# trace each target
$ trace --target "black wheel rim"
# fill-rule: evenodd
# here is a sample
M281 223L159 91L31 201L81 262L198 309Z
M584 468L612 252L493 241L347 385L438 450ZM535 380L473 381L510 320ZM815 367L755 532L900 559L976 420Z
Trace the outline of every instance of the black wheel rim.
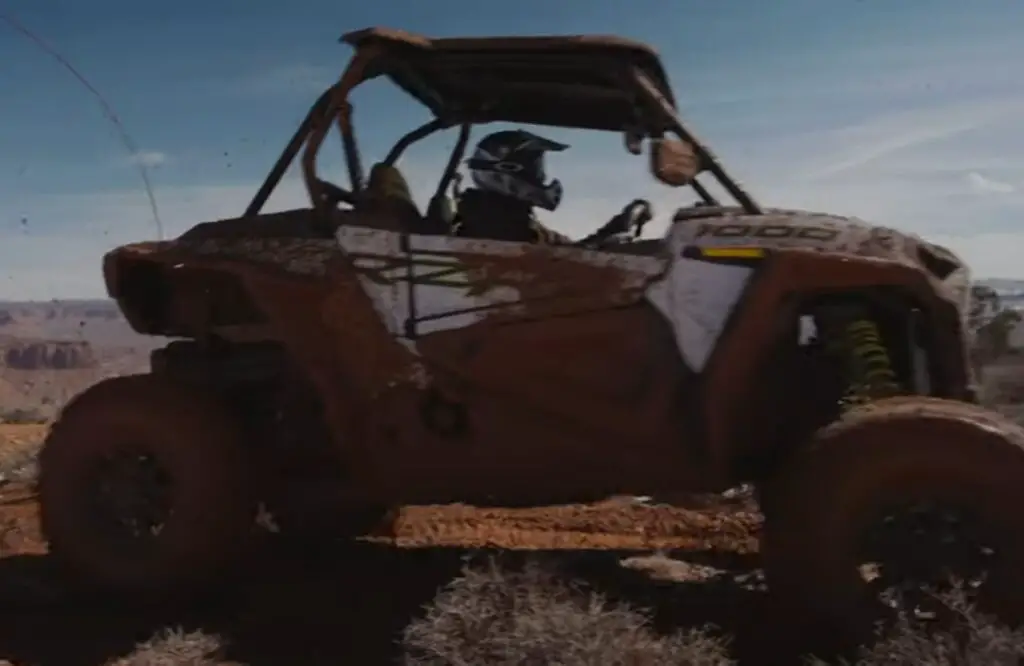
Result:
M157 458L140 447L122 446L99 461L90 474L89 493L90 522L99 530L121 544L132 544L138 547L150 547L160 536L173 514L173 479Z
M859 575L865 583L875 619L886 625L897 619L928 625L945 626L966 607L982 602L985 584L991 573L1001 563L1001 555L995 531L983 521L978 511L960 504L931 501L915 501L890 506L876 513L874 518L860 534L857 562Z

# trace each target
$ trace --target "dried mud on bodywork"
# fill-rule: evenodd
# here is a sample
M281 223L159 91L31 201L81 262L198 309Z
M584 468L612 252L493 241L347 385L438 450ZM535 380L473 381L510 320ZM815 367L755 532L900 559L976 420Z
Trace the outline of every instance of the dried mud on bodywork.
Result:
M563 256L554 248L540 247L525 247L520 254L506 256L476 254L470 250L456 255L471 277L470 295L505 286L515 289L519 295L514 307L499 309L487 314L484 321L495 324L533 319L547 319L582 312L595 311L628 304L639 300L650 276L616 264L616 255L605 255L603 264L579 261L569 256Z
M297 358L323 355L338 356L330 366L314 361L306 365L314 381L325 382L328 367L336 368L352 375L356 386L368 390L362 395L371 397L395 382L414 378L418 364L411 352L394 340L359 282L359 276L350 259L342 255L335 239L251 239L233 238L220 241L204 241L189 249L202 256L233 260L228 267L246 281L249 293L259 295L259 307L280 329L281 338ZM335 387L324 395L338 395Z

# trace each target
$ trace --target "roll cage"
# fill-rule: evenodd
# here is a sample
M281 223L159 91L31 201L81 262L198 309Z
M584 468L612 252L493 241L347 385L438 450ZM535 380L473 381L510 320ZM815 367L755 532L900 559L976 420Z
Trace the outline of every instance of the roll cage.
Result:
M649 46L615 37L589 36L458 38L435 39L383 28L371 28L344 35L341 40L356 50L341 78L316 100L245 211L245 216L257 216L301 150L301 174L313 207L319 212L341 201L357 208L366 183L352 122L353 107L349 100L352 90L364 82L383 75L429 109L435 118L399 138L381 163L392 167L409 146L441 130L458 127L460 133L429 205L428 213L443 203L464 155L473 125L500 121L621 132L631 153L640 154L642 140L650 139L651 171L658 180L672 186L689 185L707 206L721 205L695 177L708 171L744 211L757 215L763 209L726 171L712 151L679 119L672 90L657 54ZM325 138L334 122L340 132L349 180L348 190L321 179L317 172L317 158ZM688 163L684 177L670 173L672 160L678 161L678 147L685 147ZM660 149L675 146L676 152Z

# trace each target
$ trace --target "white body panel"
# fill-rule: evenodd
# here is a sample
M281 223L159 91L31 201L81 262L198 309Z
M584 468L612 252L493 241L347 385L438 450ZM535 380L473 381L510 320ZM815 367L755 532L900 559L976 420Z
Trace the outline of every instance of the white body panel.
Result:
M571 247L547 247L553 258L564 256L597 266L613 266L622 271L624 287L646 287L645 298L671 324L682 359L695 371L703 371L731 314L750 281L754 269L741 265L709 262L682 257L684 247L759 246L769 248L804 247L843 254L877 256L900 261L910 260L916 246L908 244L914 237L854 219L795 211L775 211L763 216L732 215L674 221L670 226L660 256L646 256L610 251L594 251ZM516 308L522 297L514 286L498 286L477 294L466 287L471 277L455 254L514 256L531 251L531 246L522 243L438 235L408 235L409 251L402 250L402 233L362 227L342 226L335 237L343 250L354 257L357 267L375 269L376 276L361 276L361 283L393 335L415 351L414 341L407 338L406 323L415 313L419 335L470 326L483 320L495 308ZM960 290L966 291L965 266L947 279L950 290L961 297ZM415 282L430 277L432 285Z
M683 225L673 225L669 230L667 245L673 259L664 277L654 281L647 289L646 296L653 306L671 323L679 350L685 362L695 371L703 370L724 328L726 321L745 289L754 269L744 266L714 263L682 257L683 248L694 245Z

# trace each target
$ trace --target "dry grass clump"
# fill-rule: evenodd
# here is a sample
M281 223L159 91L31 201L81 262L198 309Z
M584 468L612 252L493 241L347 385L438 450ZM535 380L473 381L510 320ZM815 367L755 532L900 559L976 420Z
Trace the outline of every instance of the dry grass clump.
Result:
M722 666L733 663L728 657L725 644L704 631L690 630L663 637L652 629L647 613L611 602L579 583L566 582L536 563L529 563L520 571L503 571L492 561L484 567L465 567L462 575L442 590L427 610L425 616L411 623L405 630L402 642L405 666L428 666L486 664L497 666L556 664L563 666L662 666Z
M214 666L222 663L220 656L223 648L220 638L199 631L187 632L180 629L165 629L137 647L131 654L111 662L106 666Z
M23 425L42 424L46 423L48 419L39 409L16 408L14 409L0 410L0 424Z
M611 602L580 583L565 581L536 563L527 564L521 571L502 570L492 561L485 566L469 567L438 594L423 616L406 627L402 640L405 666L466 666L485 663L500 666L555 664L562 666L669 666L724 666L733 664L726 642L703 630L680 630L670 636L656 633L646 612ZM843 666L1016 666L1024 663L1024 631L1009 629L971 607L960 588L939 597L949 612L942 625L919 621L908 611L900 611L896 622L880 633L876 644L861 649L853 661L838 662ZM829 666L828 662L810 658L805 663L811 666Z
M900 612L894 625L880 637L875 645L863 648L854 662L843 662L845 666L1017 666L1024 663L1024 631L1011 629L973 608L959 587L938 597L948 615L940 629L917 620L906 610ZM808 662L814 666L828 666L825 662L815 660Z
M0 486L6 483L13 482L21 482L33 480L37 474L37 450L19 452L0 460Z

